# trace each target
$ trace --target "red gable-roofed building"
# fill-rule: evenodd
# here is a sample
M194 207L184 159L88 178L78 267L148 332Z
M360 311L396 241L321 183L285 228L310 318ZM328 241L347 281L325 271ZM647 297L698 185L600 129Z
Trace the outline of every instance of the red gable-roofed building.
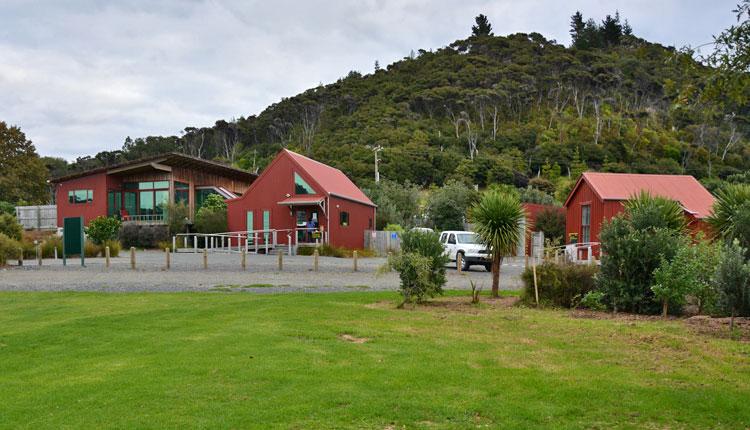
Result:
M602 222L612 218L624 210L624 202L644 191L654 196L665 197L679 202L683 208L692 232L705 231L706 227L704 219L709 216L715 199L694 177L687 175L662 175L584 172L565 201L566 215L566 236L569 243L572 234L576 236L578 243L598 242Z
M228 229L234 232L245 231L278 230L278 244L287 244L287 234L292 234L292 244L314 243L317 237L311 232L320 231L320 241L334 246L350 248L364 248L364 230L372 229L375 224L376 206L344 173L337 169L291 151L283 149L241 197L228 200Z

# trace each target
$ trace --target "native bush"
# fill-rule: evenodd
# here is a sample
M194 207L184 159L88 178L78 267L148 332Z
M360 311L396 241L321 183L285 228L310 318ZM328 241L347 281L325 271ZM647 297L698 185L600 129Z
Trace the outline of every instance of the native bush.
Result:
M734 239L738 240L740 246L747 250L750 249L750 185L746 184L732 184L720 190L717 195L717 199L714 205L712 215L707 219L717 236L722 238L730 245Z
M139 226L135 224L126 224L122 226L119 236L120 241L124 247L128 248L133 247L137 247L138 245Z
M42 242L41 249L43 258L53 258L55 255L55 249L57 249L57 255L62 256L63 245L62 242L62 237L56 236L50 236Z
M86 233L89 239L96 245L100 245L106 241L109 241L117 239L122 223L119 219L112 217L99 216L89 222L89 224L86 228Z
M726 246L723 257L716 271L716 283L719 293L719 302L724 312L731 316L730 329L733 330L735 316L750 316L750 265L745 257L747 250L740 246L739 241L735 240L732 244Z
M0 266L6 265L9 259L17 259L23 251L21 244L16 240L10 237L5 234L0 232Z
M93 258L98 257L101 252L103 248L99 245L96 244L92 241L86 240L84 247L84 256L87 258Z
M19 242L22 238L23 232L23 228L17 221L14 215L8 214L0 214L0 232L13 239Z
M383 229L383 231L387 231L394 232L403 233L404 229L401 225L397 224L387 224Z
M5 201L0 201L0 214L4 214L15 215L16 211L15 210L15 205L9 202Z
M198 211L196 215L195 226L197 231L201 233L218 233L228 231L227 216L227 205L221 196L213 194L207 197L202 206Z
M426 211L426 213L432 225L438 230L463 230L464 222L466 218L468 208L477 200L478 194L475 190L458 181L450 181L443 186L444 187L433 189L429 196Z
M400 307L407 303L419 303L428 298L441 294L446 281L445 272L445 265L449 262L437 233L418 231L407 231L402 236L402 253L391 257L387 265L399 272L400 290L404 301L398 306Z
M565 212L551 208L545 208L538 213L535 220L533 228L536 231L543 231L544 233L545 239L549 239L553 244L558 245L562 244L565 236L566 220Z
M190 215L190 211L187 205L183 202L176 203L171 203L167 206L166 215L166 220L168 227L169 235L174 235L185 232L186 222Z
M574 307L581 298L596 288L595 276L598 271L597 265L586 265L567 263L558 264L550 261L546 261L537 267L537 286L540 304L568 308ZM524 283L524 289L522 293L522 300L529 304L535 302L535 293L533 275L533 270L530 266L522 274L522 279Z
M582 296L578 304L579 307L585 308L596 311L602 311L606 310L606 306L604 303L604 293L595 289L594 291L590 291Z
M122 247L121 243L117 240L108 240L102 243L102 254L104 248L109 247L110 249L110 256L114 258L114 257L118 257Z

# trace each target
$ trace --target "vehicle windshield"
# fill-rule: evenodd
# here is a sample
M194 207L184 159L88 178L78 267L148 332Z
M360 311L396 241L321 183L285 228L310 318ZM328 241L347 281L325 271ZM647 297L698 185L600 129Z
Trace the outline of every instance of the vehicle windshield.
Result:
M474 233L460 233L456 235L457 237L458 243L467 244L479 244L478 236Z

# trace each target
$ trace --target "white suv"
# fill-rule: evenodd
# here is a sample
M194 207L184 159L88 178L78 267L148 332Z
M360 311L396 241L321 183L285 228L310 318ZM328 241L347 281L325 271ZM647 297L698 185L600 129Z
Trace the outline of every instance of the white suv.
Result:
M443 231L440 236L440 241L443 245L447 254L451 261L455 261L458 268L457 255L461 253L462 259L462 270L467 270L473 265L482 265L487 271L491 271L491 257L486 247L480 243L478 237L475 233L467 231Z

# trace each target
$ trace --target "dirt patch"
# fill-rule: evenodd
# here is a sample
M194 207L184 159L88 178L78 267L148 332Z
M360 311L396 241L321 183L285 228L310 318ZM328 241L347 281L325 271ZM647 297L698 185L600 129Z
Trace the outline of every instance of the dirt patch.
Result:
M348 334L341 334L338 336L340 340L346 341L351 343L362 344L367 342L371 339L367 338L355 337L355 336Z
M682 317L669 316L666 321L680 322L681 322L697 333L718 337L726 338L730 337L729 328L729 324L730 318L715 318L708 316L700 315L686 318ZM613 320L634 322L641 321L665 321L661 316L655 315L643 315L624 313L617 313L592 311L588 310L570 310L570 317L575 318L605 320ZM739 317L735 319L735 332L734 337L744 341L750 341L750 318Z
M470 297L464 296L456 296L452 297L442 297L433 299L416 305L406 304L401 310L410 311L417 310L439 312L452 312L473 314L477 314L488 309L499 309L512 307L518 303L519 297L502 297L496 298L482 297L479 304L471 304ZM392 300L386 300L365 305L365 307L372 309L397 309L397 303Z

